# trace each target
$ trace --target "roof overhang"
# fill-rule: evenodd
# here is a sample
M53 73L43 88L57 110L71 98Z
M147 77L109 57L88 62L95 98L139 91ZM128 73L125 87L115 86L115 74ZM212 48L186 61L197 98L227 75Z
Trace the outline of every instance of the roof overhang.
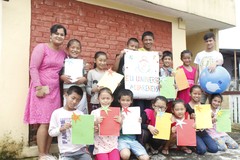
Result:
M186 34L189 35L195 34L201 32L211 29L216 29L220 30L229 28L234 27L234 25L226 23L213 19L211 19L197 15L191 13L185 12L178 10L170 8L156 4L152 3L148 1L140 0L120 0L122 1L116 0L110 0L113 1L113 2L122 4L127 5L138 8L140 9L158 13L160 13L165 16L176 18L180 18L185 22L186 26Z

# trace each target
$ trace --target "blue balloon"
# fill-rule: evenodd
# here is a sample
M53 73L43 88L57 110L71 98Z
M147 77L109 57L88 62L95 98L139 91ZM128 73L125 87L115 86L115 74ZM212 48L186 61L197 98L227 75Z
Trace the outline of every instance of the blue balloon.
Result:
M201 73L199 79L200 85L203 90L204 91L210 94L218 93L222 93L229 87L231 79L229 72L223 67L221 66L217 66L214 72L209 72L208 68L206 67Z

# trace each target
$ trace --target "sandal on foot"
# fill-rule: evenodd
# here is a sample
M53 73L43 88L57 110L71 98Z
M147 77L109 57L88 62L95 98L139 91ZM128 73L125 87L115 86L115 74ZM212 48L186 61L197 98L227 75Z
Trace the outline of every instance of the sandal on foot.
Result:
M165 155L169 155L169 150L165 148L163 149L162 150L162 154Z
M183 153L191 154L192 152L192 150L186 147L181 147L181 151L185 152Z

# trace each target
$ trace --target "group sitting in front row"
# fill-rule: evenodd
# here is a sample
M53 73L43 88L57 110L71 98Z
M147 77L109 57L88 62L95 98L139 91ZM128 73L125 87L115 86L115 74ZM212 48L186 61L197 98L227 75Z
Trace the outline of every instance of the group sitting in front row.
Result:
M167 99L163 96L157 96L152 102L151 108L145 109L141 114L141 118L139 118L142 122L142 135L125 135L121 132L120 136L103 136L99 135L99 125L103 120L105 118L100 116L100 111L102 107L110 107L113 100L113 95L110 89L106 88L101 88L98 95L98 99L101 106L90 113L94 116L94 126L95 130L93 156L98 160L120 160L120 158L124 160L130 159L131 153L141 160L148 160L149 156L146 147L147 147L150 154L156 154L160 151L165 155L169 155L169 150L174 146L185 153L190 154L194 151L198 154L202 155L206 152L216 153L218 151L224 151L227 149L234 149L238 148L238 144L226 133L216 131L216 114L222 102L222 96L219 94L213 94L210 98L210 103L213 115L212 120L214 125L212 129L198 130L196 132L196 147L181 146L177 146L176 141L176 120L191 119L195 119L194 109L193 107L200 104L202 89L197 85L192 86L190 91L191 99L189 103L185 105L183 101L179 99L174 101L171 109L172 111L172 122L171 135L169 140L154 139L152 136L162 132L155 127L156 117L159 111L164 113L167 109ZM87 160L92 159L90 154L86 145L77 145L71 143L71 118L74 113L80 115L85 114L77 109L76 108L83 96L83 92L81 88L77 86L71 86L67 91L65 97L66 102L64 106L54 111L51 117L49 132L51 137L58 136L58 144L60 155L62 160L76 159ZM133 98L133 94L130 90L124 89L118 93L118 101L122 107L132 107ZM118 116L114 118L116 122L122 124L124 117L122 113Z

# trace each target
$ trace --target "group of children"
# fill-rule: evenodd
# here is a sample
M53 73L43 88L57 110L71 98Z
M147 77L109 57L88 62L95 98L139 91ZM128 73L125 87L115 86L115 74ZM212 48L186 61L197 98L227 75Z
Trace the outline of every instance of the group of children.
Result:
M201 104L201 98L204 93L199 85L194 85L198 83L199 68L208 67L213 72L217 65L220 65L224 62L222 56L215 57L216 62L210 61L208 56L213 49L214 37L213 33L208 33L203 37L207 45L205 55L198 56L197 64L196 68L191 66L192 53L185 49L181 54L181 58L183 65L177 68L183 68L189 84L189 88L178 92L176 99L169 106L169 100L162 96L158 96L151 101L145 100L133 99L133 93L125 88L123 79L113 94L110 89L97 85L98 81L102 78L106 70L107 53L101 51L97 52L94 57L94 68L90 70L86 64L84 69L88 71L87 77L80 77L73 85L70 80L70 77L62 73L61 78L65 85L70 83L72 86L66 88L64 96L64 103L63 107L54 111L51 118L49 130L50 136L58 136L58 143L61 156L62 159L72 159L78 157L85 160L92 159L86 145L75 145L71 144L71 116L74 112L78 114L88 114L86 92L91 96L90 105L91 114L94 115L94 128L95 130L93 154L97 160L110 160L129 159L132 152L138 159L145 160L149 159L148 150L153 154L157 154L160 150L162 154L169 155L169 149L176 144L176 120L191 119L195 119L194 106ZM99 136L99 125L104 119L100 115L101 107L107 107L123 107L140 106L141 109L142 135L123 135L121 132L120 136ZM189 154L195 151L199 154L204 154L206 151L215 153L219 150L225 150L228 148L238 148L238 144L229 136L225 133L220 133L216 131L216 116L217 112L220 108L223 97L219 94L214 94L210 96L209 102L211 106L213 114L213 129L196 130L197 143L196 148L190 148L186 146L177 147L183 152ZM155 139L152 137L159 133L155 126L156 116L159 111L172 113L172 123L170 141ZM145 51L152 51L152 47L154 40L153 32L146 31L142 36L143 48L139 48L139 41L135 38L130 38L127 43L127 49ZM159 73L160 77L169 76L174 76L172 65L172 53L169 51L164 51L160 56L163 63ZM81 51L81 44L78 40L74 39L69 41L67 46L68 58L79 58ZM124 50L116 57L116 61L112 69L117 72L124 75L124 54L127 52ZM123 115L115 117L116 122L122 124ZM204 62L198 59L204 59ZM82 98L83 102L80 102Z

